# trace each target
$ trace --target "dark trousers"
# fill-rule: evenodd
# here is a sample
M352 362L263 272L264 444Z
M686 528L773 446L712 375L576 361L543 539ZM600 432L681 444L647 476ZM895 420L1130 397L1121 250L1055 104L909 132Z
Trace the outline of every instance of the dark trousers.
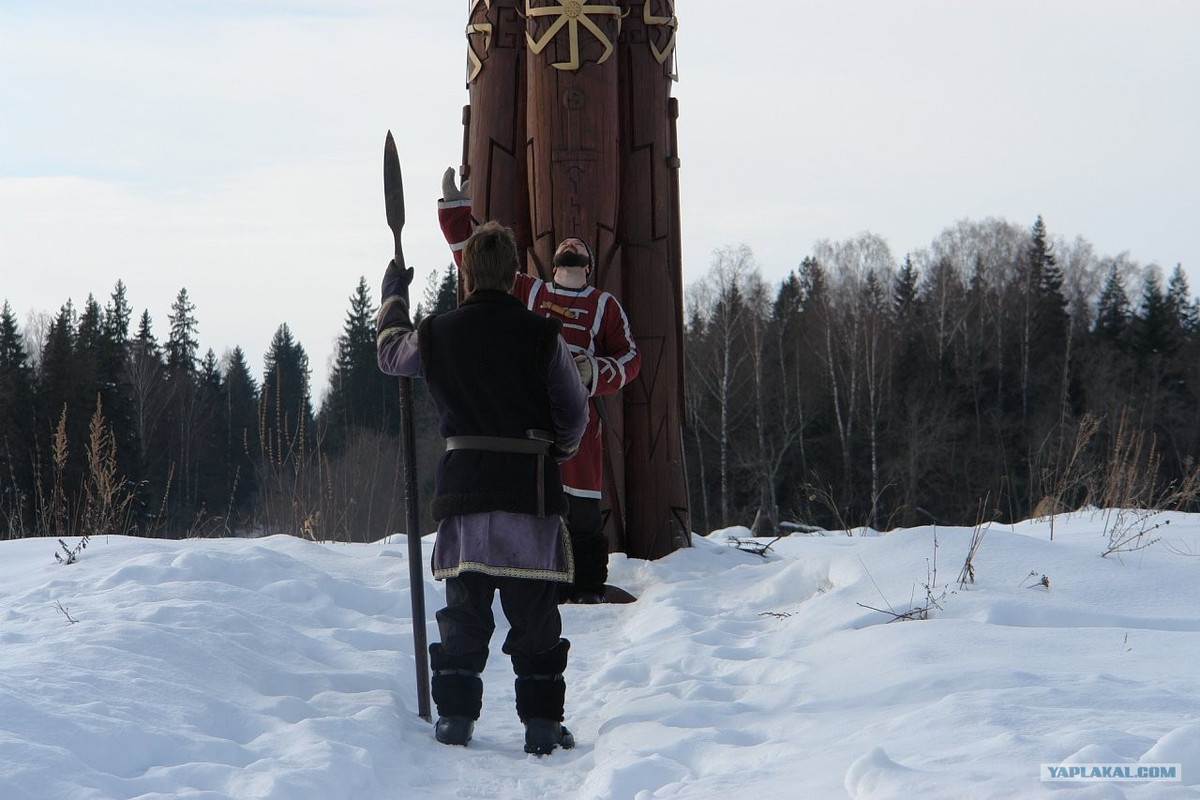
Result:
M487 661L489 642L495 628L492 605L495 592L499 589L502 609L511 626L502 650L511 657L516 680L516 707L520 719L545 719L563 721L566 685L563 677L570 643L561 637L562 625L557 603L560 584L547 581L489 576L481 573L465 572L446 581L447 605L436 614L442 642L431 644L432 694L440 717L465 717L472 720L479 719L482 705L483 686L481 676Z
M507 654L534 657L555 647L561 638L562 624L558 606L558 584L550 581L492 576L475 572L463 572L458 577L446 579L446 606L436 614L441 640L441 651L448 656L470 656L486 652L495 627L492 605L495 592L499 590L502 610L511 627L502 649Z
M601 594L608 577L608 542L603 533L602 518L599 499L583 498L568 494L569 510L567 518L567 525L572 545L575 564L575 580L572 587L564 587L563 595L575 592L593 592Z

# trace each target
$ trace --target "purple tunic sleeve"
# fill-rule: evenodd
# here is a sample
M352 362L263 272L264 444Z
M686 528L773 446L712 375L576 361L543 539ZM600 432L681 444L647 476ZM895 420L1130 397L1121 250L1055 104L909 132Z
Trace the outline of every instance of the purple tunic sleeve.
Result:
M385 374L412 377L423 377L416 332L411 330L394 330L388 336L380 339L377 345L377 358L379 367Z
M385 274L384 287L384 297L378 313L376 326L377 364L385 374L412 377L422 377L420 358L416 332L408 314L407 290L398 293L393 285L389 294L389 280Z

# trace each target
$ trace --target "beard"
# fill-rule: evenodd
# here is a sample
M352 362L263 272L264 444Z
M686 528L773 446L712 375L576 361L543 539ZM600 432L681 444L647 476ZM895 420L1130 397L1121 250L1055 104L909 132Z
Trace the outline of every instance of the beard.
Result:
M590 267L590 260L587 255L578 253L573 251L565 251L554 256L553 263L554 266L570 267Z

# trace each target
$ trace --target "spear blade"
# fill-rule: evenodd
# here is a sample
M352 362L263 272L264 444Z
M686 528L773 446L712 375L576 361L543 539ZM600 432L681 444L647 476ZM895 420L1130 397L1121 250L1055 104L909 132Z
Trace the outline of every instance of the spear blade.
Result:
M384 152L384 182L385 208L387 223L393 234L395 245L395 258L397 267L402 270L406 267L404 260L401 242L401 234L405 221L404 193L401 168L398 153L393 136L389 129L386 138Z

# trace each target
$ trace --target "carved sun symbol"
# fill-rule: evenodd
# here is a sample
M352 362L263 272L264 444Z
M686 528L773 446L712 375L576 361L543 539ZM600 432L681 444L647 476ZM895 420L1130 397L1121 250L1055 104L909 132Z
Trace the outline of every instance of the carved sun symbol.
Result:
M531 53L539 54L564 26L568 26L570 49L570 60L566 62L556 62L551 65L559 70L577 70L580 65L579 42L579 26L581 25L594 35L603 45L606 50L596 63L603 63L610 57L614 49L612 42L588 15L609 15L617 18L618 30L623 16L621 8L615 5L593 5L585 0L560 0L556 6L530 8L530 0L526 0L525 16L529 17L558 16L538 41L527 33L527 42Z

